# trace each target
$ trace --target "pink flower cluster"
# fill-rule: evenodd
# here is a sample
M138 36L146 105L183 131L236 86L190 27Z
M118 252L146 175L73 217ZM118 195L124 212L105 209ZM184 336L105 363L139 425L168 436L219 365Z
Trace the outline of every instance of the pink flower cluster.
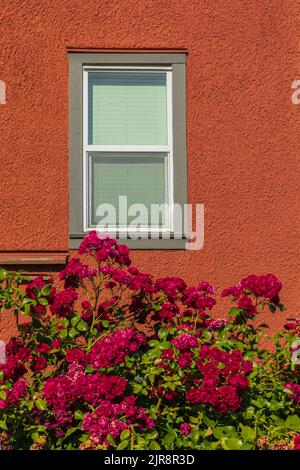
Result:
M46 285L48 284L52 284L53 280L53 278L46 280L41 276L38 276L27 284L26 289L26 296L31 299L35 300L37 297L38 292ZM33 315L34 314L42 315L46 313L46 306L42 305L38 302L35 306L31 305L30 307L30 311ZM56 291L55 286L51 285L50 293L48 301L51 302L53 297L54 296Z
M104 261L108 261L110 259L122 265L130 265L131 262L129 258L129 250L127 246L123 245L119 245L115 239L110 238L106 235L102 236L95 231L91 231L85 238L82 242L78 250L79 254L95 253L96 258L100 263Z
M190 434L192 430L192 426L189 423L183 422L180 425L180 432L186 437Z
M92 413L86 413L83 423L82 428L88 432L92 440L96 443L107 443L106 438L108 434L115 438L119 437L120 433L125 429L129 428L131 424L137 424L142 428L147 428L151 429L155 424L146 413L144 409L136 406L136 398L133 396L124 396L127 385L127 380L121 377L107 374L85 374L83 366L77 364L71 364L67 373L59 377L53 378L49 378L45 383L43 391L48 407L53 409L54 415L53 419L46 423L46 427L56 429L59 433L65 425L69 425L73 420L73 413L70 411L75 408L82 400L97 409Z
M211 320L207 321L207 329L214 331L222 330L222 329L232 321L232 318L228 318L224 319L219 319Z
M201 291L198 287L202 288L202 283L197 287L193 287L186 289L183 293L183 304L188 307L195 308L202 312L204 312L206 309L211 310L216 303L215 299L207 295L207 291L208 287L207 287L205 292ZM207 283L204 284L208 284L210 292L214 289Z
M84 264L82 264L79 258L71 258L67 265L65 269L60 272L59 279L61 280L65 280L65 288L72 287L78 287L80 280L87 278L91 278L97 275L97 268L92 268Z
M78 348L70 348L66 353L66 360L68 363L79 362L77 363L84 362L85 358L85 355L83 351Z
M244 312L246 316L251 318L252 317L257 313L257 309L255 305L253 303L251 297L248 296L248 295L242 294L238 300L238 307L244 310Z
M128 355L137 351L142 345L146 344L146 339L144 335L132 327L121 330L119 330L98 340L93 346L90 352L86 354L79 348L71 348L66 353L66 361L69 363L80 363L86 365L90 364L95 369L108 368L123 362Z
M52 304L50 308L52 313L59 316L64 317L66 317L72 310L74 306L74 302L76 301L78 297L77 293L73 287L69 287L57 293L54 297Z
M100 444L105 443L108 448L109 444L106 438L109 435L115 439L119 437L123 430L128 429L129 425L125 423L119 419L113 417L111 418L101 414L97 409L95 413L87 413L84 418L82 429L88 432L90 439L96 444Z
M38 373L45 369L45 368L47 364L47 360L45 356L34 356L32 359L30 366L32 370L34 373Z
M282 285L275 275L271 274L267 274L265 275L261 275L259 276L255 275L251 275L241 280L239 285L243 289L249 291L257 296L266 298L270 299L277 298L282 287Z
M284 385L284 387L285 389L291 391L292 393L292 395L291 396L295 404L300 404L300 385L294 383L288 382Z
M247 376L252 370L253 366L252 362L243 360L242 354L236 350L231 353L225 352L217 348L206 346L202 346L196 363L201 375L202 381L200 386L190 388L186 395L186 399L192 403L206 403L212 405L219 413L223 414L230 413L237 410L241 404L241 398L243 394L249 387L249 382ZM199 383L199 379L195 379L195 384Z
M300 330L300 319L295 319L295 320L288 322L284 325L284 328L287 330L297 330L299 328Z
M93 309L91 304L90 301L86 300L85 300L81 303L82 309L81 316L85 319L89 319L92 317L93 313Z
M125 357L129 354L137 351L140 347L146 343L146 339L144 335L136 331L133 327L131 327L117 331L112 334L101 339L94 344L88 358L89 363L92 364L95 369L111 367L111 366L119 364L124 361Z
M119 284L122 284L128 288L133 291L139 291L141 290L148 293L157 291L156 290L153 285L152 275L142 273L135 268L129 267L126 271L121 269L106 265L100 268L100 273L110 279L106 282L106 286L109 290L113 288Z
M67 374L52 378L47 379L44 385L43 394L46 400L47 404L55 410L66 410L75 404L79 399L83 399L94 406L98 406L102 400L111 400L123 396L127 385L126 379L116 376L104 374L85 374L83 366L77 365L70 365Z
M31 354L29 349L23 345L21 339L12 338L9 342L6 347L7 358L5 363L0 365L0 371L3 371L4 373L3 381L9 379L17 380L19 378L23 376L26 371L25 363L30 360Z
M185 283L182 279L175 277L168 277L164 278L161 278L157 280L155 284L155 288L164 292L167 296L170 301L174 301L178 299L179 298L179 294L183 292L186 288L187 287Z
M272 274L260 275L254 275L254 274L242 279L237 285L227 288L222 291L222 297L231 296L238 298L243 294L247 294L250 293L263 298L269 299L275 303L278 303L279 301L278 295L282 287L281 283L276 276Z
M25 396L27 388L27 384L22 379L18 379L13 385L12 389L11 390L7 389L3 391L6 393L6 398L4 401L1 397L0 399L0 409L6 409L8 406L17 404L21 398Z
M95 444L100 444L104 442L107 446L109 445L106 438L109 433L114 439L118 438L123 430L129 429L131 425L136 424L142 429L151 429L155 426L155 422L148 416L144 409L136 405L136 397L132 395L125 397L120 403L113 403L110 401L105 401L103 400L95 412L86 414L83 423L83 430L87 431L90 437ZM125 422L120 420L123 418L125 417Z
M196 337L187 333L183 333L178 336L172 340L172 343L175 347L177 349L180 351L188 351L193 348L197 348L199 345L199 343Z
M154 286L156 294L159 299L163 298L164 300L160 305L160 310L155 312L154 319L166 321L168 324L175 323L179 326L182 318L188 317L186 325L188 329L188 323L194 322L195 315L198 315L197 327L206 327L206 321L208 317L207 310L211 310L216 303L215 299L208 294L214 294L215 290L209 283L204 281L193 287L188 288L182 279L175 277L165 277L157 280Z
M300 450L300 436L299 434L295 436L294 441L294 449L296 450Z

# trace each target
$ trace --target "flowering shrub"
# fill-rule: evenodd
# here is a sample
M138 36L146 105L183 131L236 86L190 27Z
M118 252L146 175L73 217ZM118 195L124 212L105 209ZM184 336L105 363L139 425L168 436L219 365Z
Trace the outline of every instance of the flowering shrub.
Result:
M274 349L264 349L261 342L266 335L267 325L259 324L260 312L267 307L273 313L284 309L279 297L282 285L273 274L247 276L236 285L223 290L222 296L230 298L232 305L226 318L214 319L211 312L216 303L214 287L203 281L189 288L182 279L174 277L156 279L131 266L128 248L109 238L102 238L92 231L81 244L78 258L71 259L56 281L41 277L31 280L18 274L0 270L0 306L3 311L13 311L17 319L18 337L10 339L6 349L6 362L0 365L0 431L1 447L5 449L228 449L300 449L300 382L299 378L300 334L300 320L291 320L274 336ZM19 323L19 315L27 315L30 321Z

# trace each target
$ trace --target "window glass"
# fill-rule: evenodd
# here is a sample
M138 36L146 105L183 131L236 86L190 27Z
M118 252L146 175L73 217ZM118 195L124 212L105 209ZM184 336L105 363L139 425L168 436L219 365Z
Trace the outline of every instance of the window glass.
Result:
M88 145L167 145L167 97L166 72L105 71L88 73Z
M167 202L167 154L149 153L115 153L103 154L94 155L92 151L89 155L90 165L90 175L89 179L90 183L91 205L91 225L96 225L99 221L99 217L96 213L100 204L109 204L116 209L116 226L123 225L119 218L119 196L126 196L128 208L134 204L142 204L147 211L142 210L143 226L147 226L150 221L151 211L151 204L161 205ZM165 221L165 214L163 210L157 220L159 225L164 225ZM130 223L135 216L128 216L128 223ZM145 213L149 214L147 218L143 217Z

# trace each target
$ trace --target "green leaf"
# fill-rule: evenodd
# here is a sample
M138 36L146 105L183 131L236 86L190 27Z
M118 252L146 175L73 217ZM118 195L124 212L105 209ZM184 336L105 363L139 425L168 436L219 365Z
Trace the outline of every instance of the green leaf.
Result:
M159 343L158 347L160 350L169 349L170 349L172 345L171 342L167 341L161 341L163 342Z
M252 444L248 443L244 443L240 448L240 450L254 450L255 448L256 447Z
M71 319L71 324L73 327L80 321L81 317L77 315L78 316L76 316Z
M244 441L249 442L253 442L255 439L255 429L248 427L250 426L245 426L242 430L241 434Z
M296 415L289 415L285 422L285 427L292 430L297 432L300 431L300 417Z
M175 391L177 387L177 384L175 383L169 382L165 382L165 386L169 388L170 390Z
M79 332L74 328L72 328L69 332L70 339L71 337L72 339L78 335L79 335Z
M32 410L34 406L34 402L32 401L28 401L27 403L27 407L30 412Z
M90 364L88 364L85 369L85 372L88 373L93 373L94 371L94 369L92 365Z
M68 335L68 331L65 329L60 331L59 335L61 339L65 339Z
M1 420L0 423L0 428L6 430L8 429L5 421L3 420Z
M44 296L49 296L51 292L51 284L47 284L43 286L41 290L41 294Z
M43 411L47 410L47 406L45 401L43 399L39 398L35 401L35 406L36 404L37 408Z
M131 434L129 429L125 429L121 434L120 437L121 441L126 440L130 438Z
M6 392L3 390L1 390L0 393L0 399L5 400L6 400L7 396Z
M212 333L208 331L204 330L202 333L203 336L206 340L210 340L212 336Z
M81 431L82 430L78 427L74 427L69 429L68 430L64 436L63 439L65 439L77 431Z
M6 269L1 268L0 271L0 280L6 279L8 275L8 271L4 270Z
M137 394L141 391L142 387L141 385L136 383L132 383L132 390L134 394Z
M108 433L107 438L108 443L114 447L116 447L116 443L113 437L109 434Z
M46 298L42 297L40 298L38 298L38 303L42 305L43 306L49 305L48 304L48 302Z
M232 316L236 316L240 314L240 312L241 314L243 310L240 308L236 307L232 307L229 311L228 315L229 317Z
M203 413L202 418L204 423L209 427L214 427L214 421L210 419L205 415Z
M177 435L176 431L171 429L164 437L163 440L164 445L169 446L176 440L177 436Z
M74 414L74 418L80 420L82 420L84 417L84 413L80 410L76 410Z
M76 327L78 330L83 332L88 330L89 328L88 324L83 320L81 320L77 325Z
M165 340L167 337L169 333L169 332L168 328L164 327L163 327L161 328L160 328L158 332L158 336L161 340Z
M158 349L151 349L143 356L143 360L146 359L145 362L148 362L146 361L151 360L156 357L160 357L161 355L161 351Z
M157 304L152 304L152 309L156 311L160 311L161 310L161 306Z
M66 318L65 318L61 321L61 325L65 328L67 328L69 325L69 320Z
M38 432L33 432L31 435L31 439L32 437L33 442L36 442L38 439L40 435Z
M21 309L21 313L26 316L28 316L30 312L30 303L25 303Z
M240 450L240 449L243 444L243 443L240 439L234 438L224 438L221 440L221 444L223 448L223 449L228 450Z
M129 440L124 440L117 446L117 450L122 450L126 449L129 443Z
M159 444L155 441L153 441L155 440L151 441L149 446L150 450L160 450L161 448Z

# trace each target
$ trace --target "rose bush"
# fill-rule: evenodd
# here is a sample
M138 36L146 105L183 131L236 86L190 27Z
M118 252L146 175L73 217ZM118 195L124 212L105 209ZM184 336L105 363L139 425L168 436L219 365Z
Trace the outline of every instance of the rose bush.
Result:
M174 277L154 279L131 265L128 248L109 238L102 238L91 231L79 247L79 258L71 258L57 281L40 277L31 280L19 274L0 270L0 303L2 311L13 311L17 320L18 336L10 340L6 348L6 362L0 365L0 436L2 449L238 449L300 449L300 387L298 351L300 356L300 320L291 320L274 336L274 348L264 349L261 341L266 335L267 325L259 323L261 310L268 308L274 313L284 309L279 297L282 285L273 274L247 276L236 285L223 290L222 296L230 298L232 305L226 318L218 319L212 317L212 310L216 303L214 288L204 280L189 288L182 279ZM28 316L29 322L19 322L20 315Z

